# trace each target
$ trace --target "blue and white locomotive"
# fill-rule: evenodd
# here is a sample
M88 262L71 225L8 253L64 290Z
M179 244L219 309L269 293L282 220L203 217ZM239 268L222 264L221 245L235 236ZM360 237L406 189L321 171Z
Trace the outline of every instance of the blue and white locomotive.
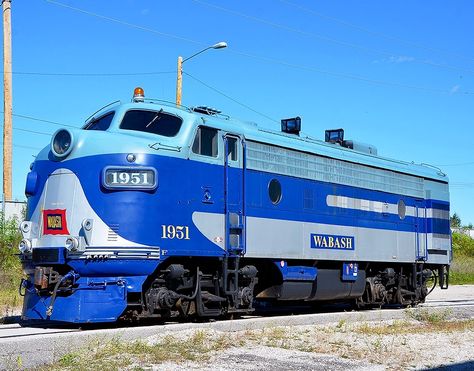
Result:
M423 302L432 283L447 287L451 255L448 178L438 169L379 157L374 147L343 139L343 130L327 130L325 142L300 136L301 119L282 120L282 132L268 130L224 116L216 110L204 107L186 109L144 98L143 90L137 88L131 103L108 105L93 116L82 129L60 129L52 137L51 144L39 153L27 177L28 215L20 227L23 237L20 248L26 278L20 287L25 295L22 317L26 320L47 320L77 323L113 322L122 319L185 317L214 317L249 313L259 306L336 301L350 301L360 307L387 304L409 305Z

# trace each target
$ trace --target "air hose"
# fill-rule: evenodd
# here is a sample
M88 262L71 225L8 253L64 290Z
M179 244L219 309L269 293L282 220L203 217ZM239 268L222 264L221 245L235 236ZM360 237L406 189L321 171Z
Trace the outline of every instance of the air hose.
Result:
M197 268L196 279L196 283L195 290L192 296L179 295L181 299L190 300L194 300L196 297L198 293L200 286L199 268L198 266Z
M61 285L69 279L73 278L73 283L75 282L78 277L78 275L72 271L71 271L65 275L59 280L58 281L55 286L52 294L50 304L47 309L46 311L46 315L48 319L49 319L53 312L54 305L57 295L58 290Z

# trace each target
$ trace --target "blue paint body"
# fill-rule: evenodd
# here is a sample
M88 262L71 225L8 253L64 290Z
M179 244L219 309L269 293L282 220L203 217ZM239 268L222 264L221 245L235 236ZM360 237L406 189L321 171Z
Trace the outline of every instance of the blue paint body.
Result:
M96 213L108 224L121 224L121 236L135 242L155 246L161 239L160 225L165 223L169 224L192 225L191 217L194 211L217 213L223 213L224 207L223 178L224 171L222 166L162 156L152 155L145 156L141 165L156 168L161 181L156 190L148 191L110 191L101 186L101 170L107 166L123 166L128 165L123 154L92 156L61 163L42 161L35 162L34 172L41 174L50 174L58 167L70 169L78 175L88 200ZM338 210L333 207L328 207L324 201L327 195L335 193L342 196L362 198L370 200L396 203L401 196L342 185L335 185L254 171L246 171L246 178L246 212L247 216L371 228L415 232L414 217L408 216L403 220L393 214L386 215L369 211L355 210ZM196 229L193 234L195 245L199 245L199 251L195 251L192 246L184 247L189 241L180 241L182 246L169 245L164 241L164 246L174 255L222 255ZM436 233L450 235L449 220L427 218L427 223L421 226L420 232ZM267 183L275 177L281 182L284 194L279 205L273 205L267 196ZM302 189L310 188L319 196L310 210L303 207ZM30 213L36 208L42 189L47 178L39 176L38 192L28 199L28 209ZM212 189L212 203L203 202L203 187ZM403 197L407 206L415 206L415 198ZM427 208L434 200L423 200L422 205ZM171 210L175 213L163 215L162 210ZM230 176L240 171L230 168ZM449 205L435 201L441 205L449 209ZM145 209L142 205L155 205Z
M355 281L357 280L358 272L359 266L358 268L358 263L343 263L342 272L342 280L345 281Z
M287 262L283 261L283 265L281 262L275 262L275 264L279 269L281 273L283 281L308 281L313 282L317 277L317 268L313 267L301 266L288 266Z
M101 282L86 282L88 279L79 279L78 286L70 295L57 297L54 306L54 311L50 317L47 316L46 311L51 302L51 296L39 296L33 291L27 291L23 307L23 317L33 320L49 320L65 322L85 323L104 322L109 322L116 321L125 309L127 305L127 288L124 280L120 281L115 278L103 277ZM141 277L143 281L147 277Z

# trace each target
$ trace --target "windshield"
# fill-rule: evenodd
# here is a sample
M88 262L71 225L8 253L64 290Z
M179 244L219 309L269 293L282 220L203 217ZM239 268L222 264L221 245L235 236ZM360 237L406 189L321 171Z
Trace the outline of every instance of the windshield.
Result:
M164 112L162 109L158 111L140 110L131 110L126 112L120 126L120 129L144 132L156 134L168 137L172 137L176 136L180 129L182 124L182 119L174 115Z

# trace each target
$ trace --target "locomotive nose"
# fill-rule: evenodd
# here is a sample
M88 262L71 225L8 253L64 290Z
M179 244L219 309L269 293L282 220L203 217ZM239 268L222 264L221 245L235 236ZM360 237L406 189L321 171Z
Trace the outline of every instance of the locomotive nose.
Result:
M80 185L76 176L72 171L65 169L58 169L49 176L46 182L39 204L42 207L37 207L31 220L37 224L36 231L36 240L34 245L37 247L45 246L50 247L78 247L79 243L76 244L71 242L71 238L79 239L82 220L84 213L84 203L80 196L81 192Z

